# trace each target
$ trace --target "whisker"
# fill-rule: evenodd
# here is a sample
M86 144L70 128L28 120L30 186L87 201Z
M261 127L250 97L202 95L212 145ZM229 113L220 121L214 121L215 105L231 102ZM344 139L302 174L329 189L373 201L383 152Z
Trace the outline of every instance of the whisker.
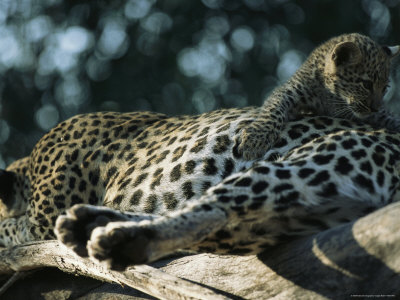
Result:
M352 110L347 106L345 106L333 112L333 115L334 117L349 118L349 117L352 118L354 117L354 114Z

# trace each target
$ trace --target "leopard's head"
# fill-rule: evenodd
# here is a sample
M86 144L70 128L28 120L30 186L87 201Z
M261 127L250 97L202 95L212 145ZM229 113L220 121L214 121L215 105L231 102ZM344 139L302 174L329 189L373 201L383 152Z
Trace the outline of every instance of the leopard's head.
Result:
M14 173L4 170L0 169L0 221L8 218L15 217L22 214L19 208L18 201L16 201L16 197L14 189L15 176Z
M324 50L325 54L324 73L324 81L325 87L333 97L332 103L330 103L332 110L330 114L334 116L353 118L354 117L361 118L379 110L383 103L383 97L388 87L390 67L392 61L400 52L400 46L389 47L379 45L369 38L360 34L346 34L332 39L321 46Z

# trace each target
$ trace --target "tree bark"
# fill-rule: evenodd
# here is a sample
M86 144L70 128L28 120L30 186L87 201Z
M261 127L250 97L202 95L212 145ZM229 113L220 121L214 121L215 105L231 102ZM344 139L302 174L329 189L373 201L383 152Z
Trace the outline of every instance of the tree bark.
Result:
M0 273L29 270L45 266L54 266L66 272L88 276L101 280L131 286L157 298L166 299L336 299L355 297L400 297L400 203L394 203L354 222L285 244L274 247L258 256L220 256L209 254L202 254L158 261L150 266L135 266L124 272L116 272L108 270L101 265L77 256L56 241L46 241L13 247L0 251Z

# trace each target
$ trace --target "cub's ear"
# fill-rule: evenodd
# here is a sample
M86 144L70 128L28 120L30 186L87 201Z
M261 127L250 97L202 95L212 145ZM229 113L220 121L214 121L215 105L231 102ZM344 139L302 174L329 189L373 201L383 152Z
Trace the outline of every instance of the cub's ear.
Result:
M362 56L361 52L359 48L355 43L351 42L343 42L338 44L334 47L334 48L331 54L331 58L337 67L339 66L352 65L357 64L361 62Z
M333 49L326 57L326 62L325 71L329 73L335 73L337 68L353 65L360 63L362 59L362 54L359 48L355 43L351 42L343 42L335 45Z
M383 49L387 55L391 58L393 58L400 54L400 46L398 45L396 46L382 46Z

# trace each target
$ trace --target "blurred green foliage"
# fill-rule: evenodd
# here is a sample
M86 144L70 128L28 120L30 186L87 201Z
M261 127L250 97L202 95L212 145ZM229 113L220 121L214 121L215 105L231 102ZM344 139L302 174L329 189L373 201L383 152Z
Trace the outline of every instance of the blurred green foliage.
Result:
M287 79L299 66L315 46L333 36L348 32L363 33L384 44L400 44L400 0L321 0L305 1L283 0L203 0L199 1L169 0L87 1L35 0L0 0L0 168L16 159L29 154L33 146L42 135L60 121L79 113L107 110L119 111L152 110L170 114L194 114L222 107L234 107L261 104L273 87ZM394 68L392 84L386 99L399 111L395 100L400 98L400 71Z

